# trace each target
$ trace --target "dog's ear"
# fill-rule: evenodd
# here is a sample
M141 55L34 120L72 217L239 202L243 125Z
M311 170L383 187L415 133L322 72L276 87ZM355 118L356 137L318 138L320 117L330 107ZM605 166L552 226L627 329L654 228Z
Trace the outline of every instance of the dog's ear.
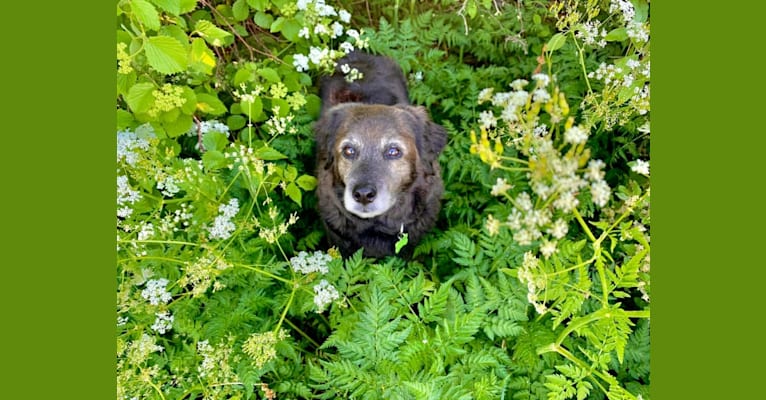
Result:
M317 156L319 165L326 169L330 168L334 161L334 156L333 151L336 133L340 127L346 115L346 106L338 106L330 109L322 114L319 120L315 123L313 127L315 134Z
M447 140L447 133L444 127L431 121L425 108L421 106L397 106L406 111L415 118L415 125L416 140L421 158L428 164L436 160L446 144Z

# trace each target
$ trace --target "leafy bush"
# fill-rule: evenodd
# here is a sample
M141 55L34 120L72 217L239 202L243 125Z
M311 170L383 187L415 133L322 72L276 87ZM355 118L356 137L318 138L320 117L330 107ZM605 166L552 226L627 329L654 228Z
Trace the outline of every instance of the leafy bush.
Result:
M340 1L332 5L320 0L120 0L117 9L117 398L206 398L598 399L649 398L649 213L649 4L643 0L534 3L442 0L427 2ZM427 106L435 121L447 127L450 140L440 159L446 187L438 226L416 247L414 259L363 259L359 253L345 260L326 244L316 210L312 123L318 116L317 78L333 69L337 59L354 48L394 57L408 77L412 102Z

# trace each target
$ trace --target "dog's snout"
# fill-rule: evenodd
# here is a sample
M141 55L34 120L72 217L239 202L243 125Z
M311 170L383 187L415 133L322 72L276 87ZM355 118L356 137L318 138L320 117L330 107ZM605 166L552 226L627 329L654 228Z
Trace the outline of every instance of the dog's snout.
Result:
M376 188L371 185L359 185L354 188L353 193L353 197L355 201L361 204L365 205L371 203L375 198L377 194Z

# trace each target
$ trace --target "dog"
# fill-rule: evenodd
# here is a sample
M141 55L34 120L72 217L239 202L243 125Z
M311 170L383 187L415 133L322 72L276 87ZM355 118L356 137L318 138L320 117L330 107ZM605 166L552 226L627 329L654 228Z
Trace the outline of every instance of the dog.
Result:
M336 246L345 258L362 248L364 257L379 258L396 254L395 243L407 233L407 244L398 254L405 258L410 257L415 246L425 233L434 226L439 213L443 186L438 158L447 141L447 133L443 127L431 121L424 107L410 105L404 73L392 59L360 52L353 52L338 61L335 73L319 81L322 106L320 117L314 126L317 148L318 208L331 245ZM360 79L348 82L342 68L354 68L362 74Z

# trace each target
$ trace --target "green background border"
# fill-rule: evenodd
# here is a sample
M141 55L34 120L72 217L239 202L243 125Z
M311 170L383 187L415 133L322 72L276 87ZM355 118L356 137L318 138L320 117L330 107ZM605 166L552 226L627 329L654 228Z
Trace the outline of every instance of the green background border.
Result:
M55 2L33 3L17 1L4 4L1 28L3 97L2 114L2 207L2 288L0 292L2 308L2 387L0 397L10 399L76 398L81 399L114 399L115 393L115 182L115 2Z
M764 131L758 117L765 115L763 65L759 60L763 51L763 6L753 2L694 2L656 1L652 4L652 218L652 394L654 399L733 399L762 397L764 347L760 303L764 274L762 257L756 255L763 247L763 197L759 194L764 181Z
M2 142L2 246L2 353L4 366L2 398L113 398L115 381L114 244L114 2L92 2L86 6L56 2L36 5L18 2L4 5L2 78L4 87ZM763 50L762 18L764 6L741 2L712 3L655 1L652 8L652 211L653 215L652 392L653 399L695 399L738 398L762 392L761 361L765 355L760 327L763 262L760 256L764 218L760 188L763 184L764 132L759 117L765 114L763 65L757 60Z

